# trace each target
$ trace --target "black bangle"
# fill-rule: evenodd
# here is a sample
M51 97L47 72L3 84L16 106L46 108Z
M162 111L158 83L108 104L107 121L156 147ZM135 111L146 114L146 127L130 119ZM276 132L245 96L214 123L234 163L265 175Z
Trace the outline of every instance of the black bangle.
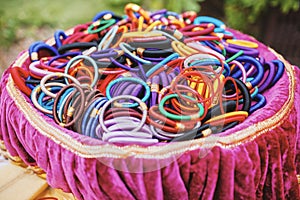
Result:
M74 43L66 44L61 46L61 47L58 48L58 52L59 54L63 54L68 51L77 49L82 50L80 51L86 50L90 48L95 46L96 47L97 47L97 43L95 42L76 42Z

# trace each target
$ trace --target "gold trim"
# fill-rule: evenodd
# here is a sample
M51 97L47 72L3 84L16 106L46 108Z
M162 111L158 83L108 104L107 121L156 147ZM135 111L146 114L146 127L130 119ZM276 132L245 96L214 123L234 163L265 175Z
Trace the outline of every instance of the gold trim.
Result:
M295 77L293 67L274 51L270 49L278 58L284 62L289 80L289 94L287 100L276 115L248 127L233 134L225 136L215 135L211 135L210 137L176 143L169 143L168 145L143 147L135 145L120 147L112 144L94 145L86 145L72 138L72 137L61 130L56 126L48 124L32 105L27 102L19 90L15 87L11 75L8 79L6 87L9 94L19 109L23 114L29 123L41 134L79 156L87 158L112 157L113 158L125 158L129 156L134 156L137 158L150 158L163 159L172 156L184 153L184 152L202 147L211 148L215 146L219 146L225 148L232 148L239 145L253 140L257 137L282 124L290 111L294 103L295 81ZM26 52L15 62L14 67L20 66L28 57L28 53Z

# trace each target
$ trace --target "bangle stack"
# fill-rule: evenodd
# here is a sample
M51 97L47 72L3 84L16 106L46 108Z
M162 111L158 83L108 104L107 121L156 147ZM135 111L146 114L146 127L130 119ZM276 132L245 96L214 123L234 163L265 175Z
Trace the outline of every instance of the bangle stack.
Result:
M103 11L97 14L90 22L76 26L68 33L58 29L54 34L54 39L49 42L35 42L29 48L29 55L30 59L27 66L12 68L10 72L13 80L16 85L26 96L30 98L34 107L43 114L53 119L57 124L86 136L114 143L148 145L163 141L179 141L203 137L222 132L235 126L246 120L248 116L264 107L267 103L264 93L274 86L284 73L284 64L278 60L268 60L260 55L258 43L237 38L228 30L223 22L215 18L204 16L199 16L194 12L190 11L179 14L165 9L153 12L146 11L138 5L130 3L125 6L125 16L120 16L110 11Z

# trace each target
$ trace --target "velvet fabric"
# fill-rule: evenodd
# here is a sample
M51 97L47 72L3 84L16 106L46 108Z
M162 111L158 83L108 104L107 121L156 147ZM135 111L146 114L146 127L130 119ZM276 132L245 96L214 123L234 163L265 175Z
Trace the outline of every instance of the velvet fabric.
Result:
M159 144L152 147L121 147L107 144L98 140L86 137L60 127L51 119L46 117L35 109L28 98L12 88L8 69L2 76L0 91L1 96L0 103L1 115L0 138L11 155L20 157L27 165L38 166L46 172L48 183L55 188L60 188L67 192L72 192L77 199L220 199L299 199L299 188L296 175L300 173L300 70L296 67L292 67L292 73L285 72L283 76L272 89L264 93L267 99L267 105L258 111L253 113L245 122L219 135L193 141L189 143L183 142L168 144ZM285 105L288 100L294 103L288 108L287 114L278 123L263 130L259 130L259 123L277 115ZM269 60L277 58L264 44L259 43L260 55ZM27 67L29 60L26 56L24 62L13 63L11 67ZM254 39L232 30L238 38L256 41ZM255 134L246 134L254 130ZM21 56L27 55L24 51ZM294 80L293 85L290 80Z

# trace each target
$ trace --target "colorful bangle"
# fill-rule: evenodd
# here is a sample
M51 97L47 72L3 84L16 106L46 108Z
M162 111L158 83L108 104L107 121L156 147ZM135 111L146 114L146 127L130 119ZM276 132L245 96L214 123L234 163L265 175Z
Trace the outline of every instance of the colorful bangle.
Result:
M164 97L159 104L159 111L165 116L171 119L176 120L181 120L179 121L186 120L194 120L200 118L204 113L204 108L202 104L198 103L197 102L198 109L199 107L199 112L196 114L191 115L189 116L177 115L170 113L165 110L164 105L166 102L168 100L172 98L176 98L180 97L176 94L171 94ZM185 96L187 98L192 98L186 95L182 95Z
M113 98L112 97L110 93L111 87L115 84L119 83L120 82L126 81L135 82L135 83L143 85L145 89L145 94L141 101L144 102L146 102L150 96L150 89L148 85L143 81L141 79L130 77L122 77L124 78L119 78L114 80L110 82L106 88L106 95L109 100ZM138 106L137 102L132 104L122 104L123 107L134 107Z
M103 106L100 112L99 121L101 126L104 131L105 132L109 132L109 131L105 125L104 122L104 113L110 104L114 103L114 104L112 105L119 107L123 107L124 103L115 103L116 102L116 101L125 99L137 101L133 104L138 104L143 114L143 116L141 120L139 125L135 127L132 131L135 132L135 131L139 131L145 123L146 122L147 112L147 107L145 103L138 98L133 96L127 95L119 95L121 96L114 97L108 100ZM133 105L132 103L131 105Z
M94 77L93 81L90 86L92 88L94 88L96 86L99 76L98 71L98 67L94 60L92 58L85 55L79 55L74 57L68 62L68 63L65 69L65 74L68 74L68 72L72 65L75 61L83 59L89 61L92 65L94 69ZM65 80L67 84L69 83L67 78L65 76Z

